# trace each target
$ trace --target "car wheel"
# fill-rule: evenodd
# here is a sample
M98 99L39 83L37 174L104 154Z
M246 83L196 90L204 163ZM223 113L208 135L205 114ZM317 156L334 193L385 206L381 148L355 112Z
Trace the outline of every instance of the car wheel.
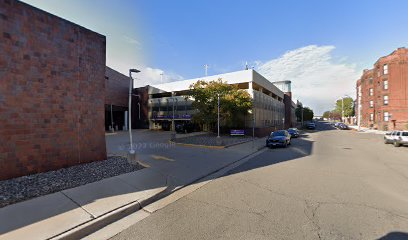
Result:
M388 140L386 139L384 139L384 144L388 144Z
M400 147L400 143L396 141L394 141L393 145L394 143L394 147Z

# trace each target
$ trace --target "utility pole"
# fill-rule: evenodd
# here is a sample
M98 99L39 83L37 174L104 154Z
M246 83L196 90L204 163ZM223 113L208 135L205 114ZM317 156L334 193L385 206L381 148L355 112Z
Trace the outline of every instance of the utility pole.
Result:
M358 123L358 131L361 131L361 86L359 86L358 91L358 101L357 99L358 103L358 121L357 119Z
M304 121L303 118L303 111L304 113L303 109L303 105L301 108L301 119L302 129L304 124L303 121Z
M208 76L208 71L209 65L207 64L204 65L205 71L205 76Z
M344 97L340 98L342 99L342 122L344 122Z

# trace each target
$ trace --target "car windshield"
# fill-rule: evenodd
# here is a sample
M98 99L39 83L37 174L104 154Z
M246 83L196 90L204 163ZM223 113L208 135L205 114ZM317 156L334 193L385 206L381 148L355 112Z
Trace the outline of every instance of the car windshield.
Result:
M285 132L283 131L276 131L278 132L274 132L270 135L274 137L279 136L285 136Z

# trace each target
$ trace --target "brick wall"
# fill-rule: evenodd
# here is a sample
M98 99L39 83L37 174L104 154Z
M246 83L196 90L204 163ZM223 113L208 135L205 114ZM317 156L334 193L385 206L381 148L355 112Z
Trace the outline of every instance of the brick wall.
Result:
M150 105L148 104L149 98L149 92L150 86L144 86L146 87L141 87L133 89L133 94L138 95L140 96L133 96L132 99L132 128L143 129L148 129L149 127L149 120L148 116L149 110L148 106ZM140 120L139 117L139 109L138 102L140 105Z
M283 101L285 105L285 119L284 128L287 129L291 127L293 127L292 124L292 96L291 92L285 92L284 95L284 99Z
M357 90L359 85L361 87L362 106L361 113L361 125L365 127L370 127L382 130L407 129L408 119L408 49L404 48L399 48L389 55L382 57L374 64L374 68L370 70L365 70L361 78L357 83ZM384 112L389 113L390 116L388 121L384 121ZM384 104L384 96L388 96L388 104ZM388 81L388 89L384 89L384 82ZM388 72L384 72L384 67L386 64L388 68ZM373 114L373 120L370 120L370 114ZM372 89L373 93L370 97L370 89ZM374 104L370 108L370 100Z
M105 104L126 107L128 107L129 93L129 77L122 74L111 68L107 67L106 68L106 95Z
M105 70L105 37L72 23L21 2L12 0L0 0L0 127L0 180L35 173L56 169L86 162L106 159L106 152L104 132Z

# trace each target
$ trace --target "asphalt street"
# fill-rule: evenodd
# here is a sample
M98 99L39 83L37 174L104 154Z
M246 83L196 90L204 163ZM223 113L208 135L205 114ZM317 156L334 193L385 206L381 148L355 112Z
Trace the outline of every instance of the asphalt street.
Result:
M270 149L231 171L228 175L218 178L126 229L111 239L192 239L408 239L408 147L397 148L383 143L381 135L336 130L325 123L319 123L317 130L303 133L301 137L292 141L292 145L288 148Z

